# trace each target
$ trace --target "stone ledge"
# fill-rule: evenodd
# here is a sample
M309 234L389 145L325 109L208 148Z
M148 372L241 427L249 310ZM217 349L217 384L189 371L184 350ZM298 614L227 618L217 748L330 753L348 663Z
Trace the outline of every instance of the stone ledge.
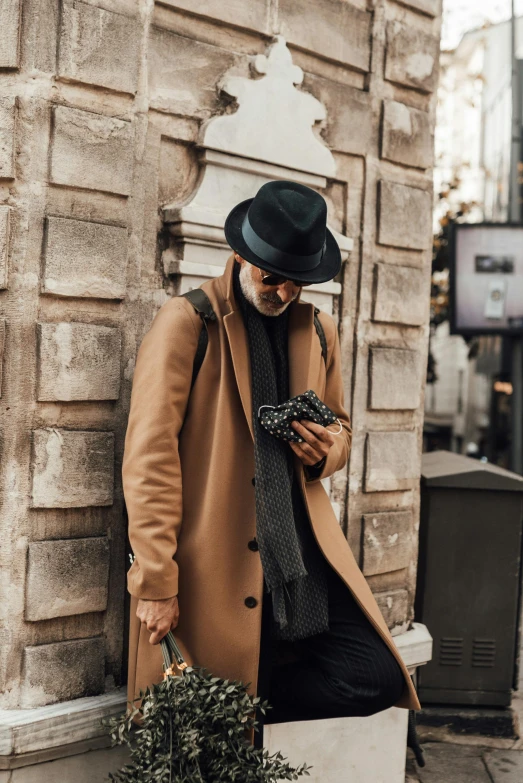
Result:
M410 674L414 672L415 668L419 666L427 663L432 659L433 641L428 629L424 624L416 622L412 622L412 628L404 633L393 637L395 643Z
M54 759L69 754L66 749L73 743L77 743L106 735L106 731L101 723L101 719L119 715L125 711L127 702L126 690L121 688L99 696L82 698L34 709L14 710L0 710L0 768L8 768L5 757L29 754L46 749L56 748Z
M16 769L27 768L34 768L46 763L51 763L71 757L82 759L86 753L100 751L110 752L119 748L111 749L111 739L107 734L93 739L75 742L55 748L50 748L9 756L0 756L0 783L5 783L4 779L2 770L11 772ZM13 783L12 779L8 777L8 782Z

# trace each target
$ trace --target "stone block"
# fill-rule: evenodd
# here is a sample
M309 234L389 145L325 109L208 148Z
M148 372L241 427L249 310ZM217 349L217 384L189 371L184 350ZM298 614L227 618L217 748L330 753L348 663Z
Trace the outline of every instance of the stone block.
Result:
M48 217L46 223L46 237L44 253L44 269L42 283L42 292L63 296L96 298L123 299L125 295L128 234L127 228L64 218Z
M128 229L123 227L66 218L50 217L47 220L42 291L60 296L120 299L125 296L125 283L128 243Z
M372 13L354 7L345 0L324 0L320 3L315 0L279 0L279 11L280 31L288 43L310 52L352 67L364 72L368 72L370 65L370 30Z
M374 594L375 599L389 629L390 630L397 626L407 623L409 601L407 589L398 589Z
M10 209L8 206L0 205L0 289L7 288L8 263L9 249L9 235L10 213Z
M403 5L423 13L434 18L438 15L440 6L440 0L397 0Z
M14 152L15 130L15 98L2 98L0 101L0 178L14 178Z
M269 754L281 753L290 765L297 766L305 762L313 768L305 779L309 783L405 783L405 744L409 711L392 707L365 717L354 716L311 720L301 720L272 723L269 709L263 733L264 746Z
M3 367L3 360L5 348L5 341L6 323L6 319L0 319L0 398L2 395L2 389Z
M54 127L50 166L50 179L52 183L125 195L130 193L132 181L133 165L132 127L129 121L64 106L55 106L54 111Z
M161 0L164 5L205 17L225 22L234 26L252 30L258 34L271 32L269 25L269 0L250 0L246 2L242 0L228 0L224 2L220 0L201 0L196 4L191 0Z
M36 621L91 612L103 612L107 606L109 567L109 543L105 536L79 539L43 541L30 543L28 548L25 620Z
M158 110L187 116L206 117L217 110L219 103L218 83L235 62L235 55L223 49L181 36L156 27L151 27L148 54L148 77L151 105Z
M69 430L54 428L41 428L33 431L32 490L32 508L66 508L113 505L114 468L114 432Z
M431 131L431 121L428 113L411 107L396 101L384 101L382 143L381 154L383 158L409 166L425 169L433 165L433 137Z
M369 92L345 85L319 78L306 74L304 82L305 89L313 93L326 107L328 120L325 132L325 141L332 150L343 152L353 155L366 155L373 149L377 142L377 125L373 114L371 96Z
M410 511L400 511L398 512L384 512L372 514L364 514L363 519L363 543L362 550L363 560L362 569L365 576L386 573L407 567L410 559L412 515Z
M384 180L380 180L379 197L379 223L378 242L385 245L418 250L428 249L431 245L432 194L422 189Z
M417 435L413 432L394 431L390 432L368 432L366 441L364 492L396 491L414 488L419 483L420 467L420 458Z
M21 690L21 708L32 708L80 697L97 695L103 692L105 677L104 650L104 641L102 637L79 639L35 646L26 647L24 651L24 666Z
M1 0L0 5L0 68L17 68L19 65L20 47L19 43L20 35L21 0Z
M74 322L60 322L37 324L38 348L37 375L38 379L37 400L42 401L107 400L115 400L119 398L120 379L121 336L119 328Z
M422 385L422 373L423 369L420 352L396 348L388 348L373 346L370 351L369 372L369 408L377 410L402 410L417 409L420 404L420 396Z
M417 28L405 25L397 21L390 21L387 25L387 35L385 69L385 79L428 93L433 92L437 85L438 74L439 40L438 36L428 34Z
M422 269L379 263L375 265L375 284L373 310L373 321L403 324L413 326L420 326L429 320L429 302L428 277Z
M62 6L58 64L58 75L65 78L128 93L134 93L137 87L138 69L140 58L140 29L137 18L112 12L77 0L63 0Z

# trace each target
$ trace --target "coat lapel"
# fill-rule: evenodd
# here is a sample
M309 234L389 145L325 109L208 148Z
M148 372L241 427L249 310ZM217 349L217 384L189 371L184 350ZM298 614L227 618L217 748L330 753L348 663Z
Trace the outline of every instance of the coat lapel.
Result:
M227 263L224 278L226 297L232 309L222 320L228 338L236 380L244 411L253 440L254 438L252 419L252 393L249 346L242 315L234 298L232 283L232 274L235 256L231 256ZM310 378L312 347L314 328L314 308L312 304L302 302L298 300L289 307L289 388L291 397L304 392L310 387Z
M241 311L237 310L233 310L232 312L224 316L223 321L228 338L236 380L244 411L253 440L254 436L252 420L252 394L249 350L246 331L244 325Z

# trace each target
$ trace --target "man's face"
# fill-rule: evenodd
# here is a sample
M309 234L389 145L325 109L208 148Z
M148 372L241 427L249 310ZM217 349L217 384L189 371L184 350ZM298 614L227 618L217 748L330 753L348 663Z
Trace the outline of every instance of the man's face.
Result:
M235 259L240 265L240 282L242 290L247 300L262 314L268 316L277 316L283 313L290 303L299 296L301 288L289 281L277 286L266 285L262 281L262 276L267 273L253 265L235 253Z

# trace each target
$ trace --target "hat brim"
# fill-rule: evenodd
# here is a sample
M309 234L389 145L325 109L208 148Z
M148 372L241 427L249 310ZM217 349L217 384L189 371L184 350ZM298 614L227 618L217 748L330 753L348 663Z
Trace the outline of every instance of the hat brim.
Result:
M282 269L267 262L252 251L245 242L241 229L245 215L254 199L250 198L240 203L233 208L227 217L224 227L224 231L226 239L231 248L237 252L244 259L266 271L277 274L283 274ZM300 272L296 271L292 273L292 280L304 283L321 283L329 281L337 275L341 268L341 255L339 247L331 231L327 227L326 232L326 249L319 265L313 270Z

